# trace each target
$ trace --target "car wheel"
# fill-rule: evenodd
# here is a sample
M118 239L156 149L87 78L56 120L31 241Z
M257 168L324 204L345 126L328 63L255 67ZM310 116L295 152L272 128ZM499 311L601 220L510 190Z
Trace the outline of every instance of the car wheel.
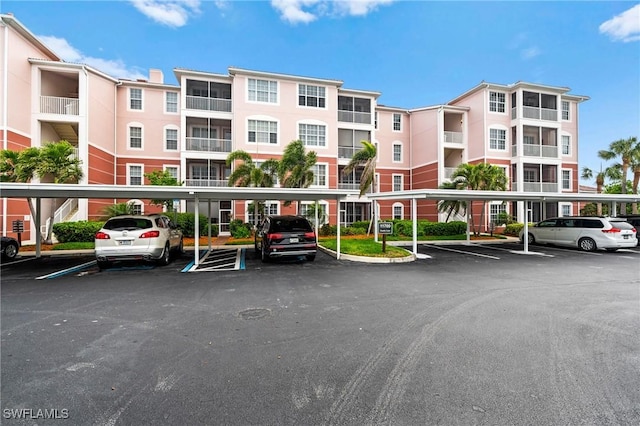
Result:
M18 244L11 242L5 246L4 254L3 252L5 258L9 259L13 259L17 256L18 250L19 252Z
M306 259L311 262L313 262L315 260L316 256L315 254L311 255L306 255Z
M264 245L262 245L261 250L261 260L264 264L265 263L269 261L269 256L265 249Z
M178 256L181 256L183 253L184 255L184 242L182 237L179 244L178 247L176 254L177 252Z
M597 246L594 240L590 238L583 238L578 241L578 245L581 250L590 252L596 250Z
M108 261L97 261L98 268L101 270L108 269L111 265L112 264Z
M161 265L165 266L169 264L170 262L170 247L168 242L167 242L164 249L161 257L158 262Z
M535 244L535 236L534 238L533 234L529 233L527 234L528 236L528 244Z

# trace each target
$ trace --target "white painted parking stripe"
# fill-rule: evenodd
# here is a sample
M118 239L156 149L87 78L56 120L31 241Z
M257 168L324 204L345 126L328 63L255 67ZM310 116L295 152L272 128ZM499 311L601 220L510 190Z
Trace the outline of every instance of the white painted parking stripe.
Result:
M215 250L205 253L201 258L199 265L191 265L187 272L223 271L227 271L243 269L242 267L242 249L238 248L239 249L223 249Z
M488 255L472 252L468 251L458 250L436 245L424 245L426 246L435 248L439 250L448 251L464 254L472 255L475 256L488 258L497 260L501 259L499 257Z
M89 262L59 271L55 272L42 276L35 278L38 280L55 278L61 276L85 269L91 266L96 265L96 261L94 260Z
M522 250L518 250L508 249L500 247L495 247L494 245L484 244L486 245L478 244L473 244L479 247L481 246L488 249L505 251L514 254L530 254L547 257L555 257L555 256L548 254L537 252L530 251L526 253Z

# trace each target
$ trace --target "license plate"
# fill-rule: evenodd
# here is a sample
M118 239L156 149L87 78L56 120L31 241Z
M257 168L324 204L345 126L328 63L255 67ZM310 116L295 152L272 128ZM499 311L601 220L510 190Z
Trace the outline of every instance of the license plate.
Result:
M121 240L120 242L119 240L119 245L131 245L132 241L130 240Z
M297 243L299 242L299 238L290 238L290 243Z
M624 235L623 238L625 239L629 239L629 235Z

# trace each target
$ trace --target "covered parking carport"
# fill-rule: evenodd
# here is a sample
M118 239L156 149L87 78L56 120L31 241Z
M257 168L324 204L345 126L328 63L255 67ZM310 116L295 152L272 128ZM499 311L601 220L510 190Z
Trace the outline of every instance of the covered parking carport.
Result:
M430 200L439 201L444 200L469 201L518 201L518 209L524 212L524 203L532 201L547 202L575 202L579 201L609 203L612 207L613 216L616 216L616 203L635 203L640 202L640 194L595 194L573 193L548 193L504 191L487 191L428 189L424 190L414 190L383 193L368 194L368 198L376 202L380 200L411 200L412 230L412 253L417 256L417 200ZM470 242L469 216L470 212L467 212L467 243ZM524 238L524 254L529 253L528 240ZM524 219L524 233L528 233L528 222ZM377 226L375 228L377 241Z
M199 263L199 209L200 201L217 200L280 200L305 201L336 200L339 209L340 201L348 196L353 191L310 188L267 188L219 187L154 186L100 185L57 184L36 183L0 183L0 196L4 198L30 198L36 200L35 223L41 223L41 198L81 198L104 199L164 199L193 201L195 206L195 265ZM36 257L41 257L41 238L40 227L36 225ZM338 211L337 217L338 225L337 246L338 258L340 253L340 215ZM316 219L316 229L318 224Z

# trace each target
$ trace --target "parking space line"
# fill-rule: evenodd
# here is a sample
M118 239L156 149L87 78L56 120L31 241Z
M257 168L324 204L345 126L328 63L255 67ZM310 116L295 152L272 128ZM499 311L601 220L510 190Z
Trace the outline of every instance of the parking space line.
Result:
M538 252L529 251L526 253L522 250L518 250L508 249L500 247L495 247L495 245L491 245L487 244L484 245L480 244L473 244L476 246L481 246L488 249L505 251L514 254L532 254L541 256L546 257L555 257L554 255Z
M21 263L29 261L34 260L36 259L35 255L34 257L25 257L21 259L15 260L8 262L5 261L0 263L1 266L9 266L9 265Z
M495 256L487 255L478 253L470 252L448 248L442 247L444 246L432 245L424 245L426 246L435 248L439 250L454 252L458 253L471 255L475 256L488 258L498 260L500 260L500 258Z
M68 274L82 270L92 266L96 266L96 260L91 261L74 267L69 268L42 276L35 278L38 280L47 279L51 279L59 277Z
M237 248L239 249L219 249L206 252L203 256L201 256L199 264L196 266L194 261L182 270L182 272L201 272L222 271L226 271L244 269L244 249Z

